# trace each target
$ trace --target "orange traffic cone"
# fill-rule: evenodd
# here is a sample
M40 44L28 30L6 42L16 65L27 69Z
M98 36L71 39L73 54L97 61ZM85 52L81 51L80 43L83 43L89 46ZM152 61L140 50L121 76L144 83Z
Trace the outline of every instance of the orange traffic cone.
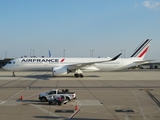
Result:
M19 99L22 100L23 100L23 95L21 95Z
M75 106L75 110L78 110L78 106L76 102Z

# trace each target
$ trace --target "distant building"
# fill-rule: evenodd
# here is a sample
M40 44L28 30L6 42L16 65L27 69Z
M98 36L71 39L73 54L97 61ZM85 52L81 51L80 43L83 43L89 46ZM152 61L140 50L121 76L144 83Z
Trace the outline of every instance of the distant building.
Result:
M156 62L154 63L148 63L140 65L139 66L140 69L160 69L160 62Z

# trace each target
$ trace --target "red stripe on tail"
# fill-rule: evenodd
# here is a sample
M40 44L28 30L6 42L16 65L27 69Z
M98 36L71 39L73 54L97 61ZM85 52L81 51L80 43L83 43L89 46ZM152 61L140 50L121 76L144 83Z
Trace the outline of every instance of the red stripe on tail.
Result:
M149 47L149 46L137 57L141 58L147 51Z

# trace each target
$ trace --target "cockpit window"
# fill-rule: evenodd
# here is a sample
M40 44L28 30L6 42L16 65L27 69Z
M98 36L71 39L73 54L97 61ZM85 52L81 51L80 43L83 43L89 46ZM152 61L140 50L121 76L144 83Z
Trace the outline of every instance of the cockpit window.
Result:
M8 64L12 64L12 62L8 62Z

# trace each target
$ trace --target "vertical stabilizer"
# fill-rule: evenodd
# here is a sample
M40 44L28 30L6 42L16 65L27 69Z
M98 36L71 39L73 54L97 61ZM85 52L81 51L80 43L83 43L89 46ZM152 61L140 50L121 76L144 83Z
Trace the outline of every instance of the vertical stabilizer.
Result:
M52 56L50 50L48 50L49 55L50 59Z
M147 52L150 45L150 43L152 39L148 39L144 41L134 50L134 51L131 55L130 57L133 58L139 58L143 59Z

